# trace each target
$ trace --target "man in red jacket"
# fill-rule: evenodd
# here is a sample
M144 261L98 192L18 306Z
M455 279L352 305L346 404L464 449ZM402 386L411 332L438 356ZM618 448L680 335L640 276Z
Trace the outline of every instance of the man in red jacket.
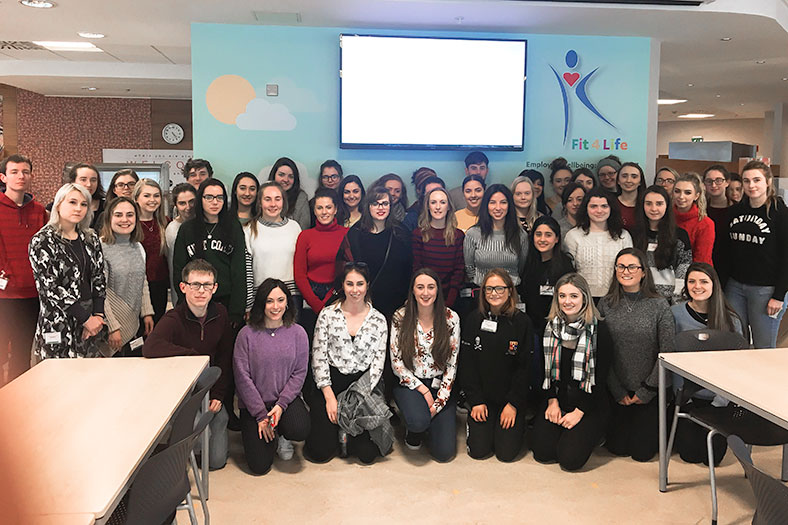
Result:
M0 179L5 185L5 190L0 195L0 366L5 362L10 348L8 378L9 382L30 368L31 348L39 311L39 301L28 253L28 248L31 238L46 224L48 217L46 210L27 192L32 178L32 161L23 155L13 155L0 162ZM0 370L0 386L4 383Z
M210 365L221 367L221 375L211 390L209 409L216 414L210 425L209 458L209 470L224 468L228 455L228 439L227 434L228 412L222 409L222 400L226 396L232 373L232 355L234 336L227 311L223 305L211 300L217 288L215 268L205 260L195 259L184 267L180 284L185 300L165 314L156 325L144 344L143 355L148 358L197 355L210 356Z

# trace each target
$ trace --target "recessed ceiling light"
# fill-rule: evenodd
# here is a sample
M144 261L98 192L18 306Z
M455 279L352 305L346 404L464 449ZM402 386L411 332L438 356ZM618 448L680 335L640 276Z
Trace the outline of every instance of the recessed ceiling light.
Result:
M757 60L756 63L757 64L761 65L766 64L766 60Z
M738 105L742 106L745 106L745 103L741 103Z
M699 113L688 113L686 114L678 115L678 118L691 119L698 119L711 118L715 116L715 114Z
M68 42L46 41L34 41L35 44L50 50L53 51L69 51L92 52L103 52L100 48L96 47L92 42Z
M85 86L80 89L84 90L91 91L95 91L99 88L92 86Z
M672 105L687 102L687 100L685 99L658 99L658 105Z
M788 77L784 77L783 76L782 81L788 81Z
M105 35L101 33L87 32L78 32L78 35L83 38L92 39L100 39L105 37Z
M692 83L688 83L687 85L688 87L692 87L695 85Z
M20 0L20 4L28 7L46 9L56 7L57 4L53 1L49 0Z
M732 40L732 37L723 37L719 39L724 42L728 42Z
M721 98L721 94L717 93L719 94L715 94L716 99L717 98Z

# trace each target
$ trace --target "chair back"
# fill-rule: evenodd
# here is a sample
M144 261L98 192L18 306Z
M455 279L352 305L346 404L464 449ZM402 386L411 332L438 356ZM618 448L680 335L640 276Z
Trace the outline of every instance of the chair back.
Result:
M163 523L184 499L191 489L187 473L188 458L196 439L214 417L214 413L208 411L203 415L191 434L149 458L141 467L133 482L128 495L126 525L146 525Z
M198 378L194 388L194 392L190 396L182 405L173 417L171 431L168 441L168 445L181 441L193 432L195 422L203 400L205 396L219 378L221 374L221 369L216 366L211 366L204 370Z
M735 435L730 435L727 439L729 446L742 466L756 498L756 510L752 521L753 525L766 525L788 523L788 487L779 482L753 465L750 453L742 439Z
M712 329L699 329L679 332L676 336L676 352L683 352L739 350L749 347L748 341L738 333L734 332ZM673 379L676 390L676 401L677 405L683 405L699 391L701 387L684 379L680 376L674 375Z

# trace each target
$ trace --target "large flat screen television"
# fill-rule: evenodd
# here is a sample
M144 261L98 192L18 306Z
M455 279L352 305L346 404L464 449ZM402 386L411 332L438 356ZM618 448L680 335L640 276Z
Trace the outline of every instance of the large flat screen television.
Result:
M525 85L527 44L525 40L509 40L376 36L341 34L340 39L340 148L473 149L521 150L524 146Z

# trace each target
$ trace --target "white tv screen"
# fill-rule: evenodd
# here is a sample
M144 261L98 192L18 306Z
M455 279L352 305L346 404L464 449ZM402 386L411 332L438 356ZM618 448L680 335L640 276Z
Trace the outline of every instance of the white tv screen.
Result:
M471 148L522 150L524 145L524 120L526 57L526 40L486 40L408 37L367 36L343 34L340 38L341 57L340 92L340 148L464 149Z

